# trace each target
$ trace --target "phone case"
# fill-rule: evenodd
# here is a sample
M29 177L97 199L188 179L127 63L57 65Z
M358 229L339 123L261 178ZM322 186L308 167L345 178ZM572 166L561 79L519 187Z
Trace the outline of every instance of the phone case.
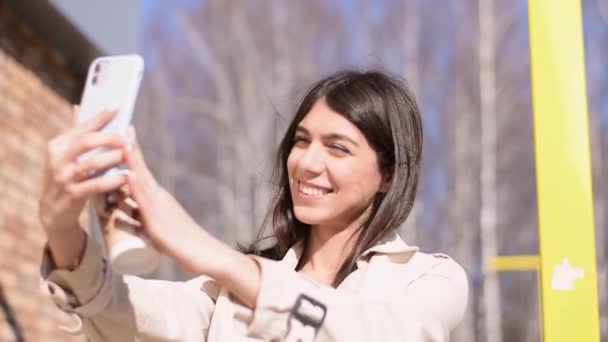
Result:
M113 107L118 108L118 114L100 130L124 134L132 119L133 112L143 73L144 65L143 59L138 55L122 55L120 56L108 56L95 59L90 65L84 90L81 101L78 122L80 123L88 120L106 109ZM100 148L88 152L80 156L79 160L86 159L104 150Z

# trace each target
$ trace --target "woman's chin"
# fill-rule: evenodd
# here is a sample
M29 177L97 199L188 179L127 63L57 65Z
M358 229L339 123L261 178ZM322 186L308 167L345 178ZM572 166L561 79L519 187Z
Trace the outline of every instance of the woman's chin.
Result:
M328 221L328 217L322 213L320 213L318 209L308 208L295 208L294 213L295 217L301 222L305 224L313 226L320 225Z

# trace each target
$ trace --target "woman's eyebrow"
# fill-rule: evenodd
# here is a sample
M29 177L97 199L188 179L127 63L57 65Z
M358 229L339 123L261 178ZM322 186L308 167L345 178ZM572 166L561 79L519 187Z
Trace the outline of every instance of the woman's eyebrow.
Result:
M301 126L297 126L295 131L296 133L299 132L309 135L309 132L305 127Z
M332 140L343 140L348 142L352 144L356 147L360 147L359 146L356 141L345 135L337 133L330 133L332 134L323 135L324 138Z
M349 137L343 134L337 133L332 133L323 135L322 134L322 138L332 140L343 140L348 142L352 144L356 147L359 147L359 145L356 141ZM310 135L310 133L306 128L302 126L298 126L296 129L296 132L300 132L306 134L306 135Z

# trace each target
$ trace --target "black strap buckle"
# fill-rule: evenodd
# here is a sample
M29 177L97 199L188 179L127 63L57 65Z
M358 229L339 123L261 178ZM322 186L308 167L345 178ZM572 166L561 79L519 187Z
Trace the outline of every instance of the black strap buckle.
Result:
M325 319L327 311L327 307L322 303L304 294L300 294L294 306L291 311L291 316L296 319L303 324L317 329L321 326Z

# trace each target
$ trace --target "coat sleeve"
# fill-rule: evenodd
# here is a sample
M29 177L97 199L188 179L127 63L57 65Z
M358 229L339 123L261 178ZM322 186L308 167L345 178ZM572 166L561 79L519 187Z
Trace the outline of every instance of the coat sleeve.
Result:
M262 282L252 320L249 325L249 335L263 336L267 340L278 339L289 341L347 341L351 342L364 341L449 341L450 333L463 317L467 303L468 285L464 270L457 263L443 256L407 283L399 294L367 296L350 291L314 284L293 271L287 270L275 261L255 257L261 269Z
M82 332L92 341L205 341L211 315L214 308L214 299L202 290L206 281L212 282L209 278L199 277L187 282L175 282L156 280L148 280L133 276L124 275L114 271L108 267L104 259L99 245L87 236L87 242L81 264L74 271L54 270L47 247L43 256L41 272L44 290L48 291L54 302L60 309L76 318L78 326L72 333Z

